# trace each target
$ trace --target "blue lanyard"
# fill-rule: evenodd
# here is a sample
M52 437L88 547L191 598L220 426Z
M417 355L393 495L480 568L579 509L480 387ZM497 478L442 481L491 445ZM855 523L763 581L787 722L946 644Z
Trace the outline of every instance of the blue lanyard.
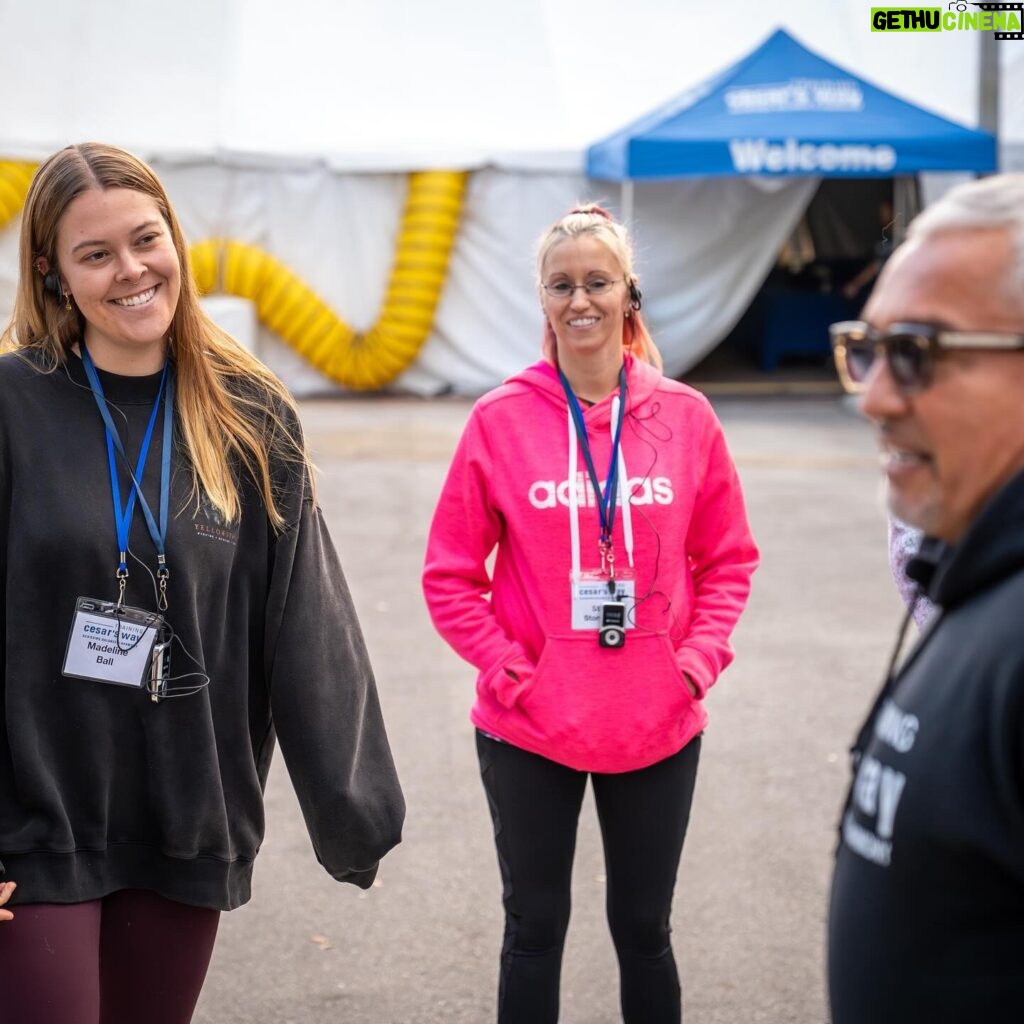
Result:
M605 490L602 492L593 459L582 409L563 371L559 368L559 377L566 395L580 447L582 451L597 501L601 533L600 540L602 555L611 548L618 486L618 457L625 405L626 373L624 365L619 373L619 405L618 418L614 434ZM575 482L570 481L569 486L575 486Z
M157 577L159 586L158 606L162 612L167 608L166 586L169 575L165 548L169 505L174 383L165 361L159 388L143 439L131 484L128 501L123 510L115 450L130 468L130 463L115 425L110 415L100 379L83 340L80 344L83 363L92 393L104 423L119 557L117 576L120 588L119 605L123 605L128 570L127 557L130 528L137 498L158 555ZM161 399L164 405L159 522L158 526L141 488L143 476Z

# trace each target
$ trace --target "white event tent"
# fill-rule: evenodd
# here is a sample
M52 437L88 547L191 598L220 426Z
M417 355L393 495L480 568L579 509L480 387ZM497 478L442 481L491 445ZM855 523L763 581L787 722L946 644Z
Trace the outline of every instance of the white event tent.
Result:
M739 59L781 26L827 58L907 100L966 125L975 124L978 41L974 33L873 34L862 0L701 3L691 0L521 0L514 8L481 0L378 0L373 5L349 0L180 0L171 6L147 0L0 0L5 102L0 105L0 160L38 160L66 143L96 138L129 148L151 162L167 186L191 242L218 237L256 245L295 272L348 324L363 330L376 320L390 273L409 172L439 168L469 171L465 202L433 328L415 361L391 386L405 391L479 393L537 356L541 326L531 253L541 231L578 199L597 199L619 208L619 186L584 178L587 146ZM646 312L670 373L680 374L718 341L745 306L814 190L815 179L720 179L646 183L636 189L633 217ZM300 393L330 390L333 384L264 328L255 328L253 311L240 300L212 300L212 308ZM16 275L17 222L0 229L0 318L9 314ZM692 288L694 259L701 260L701 279L720 274L734 300L727 313ZM1019 78L1024 71L1024 43L1006 42L1002 61ZM1024 141L1019 89L1003 118Z

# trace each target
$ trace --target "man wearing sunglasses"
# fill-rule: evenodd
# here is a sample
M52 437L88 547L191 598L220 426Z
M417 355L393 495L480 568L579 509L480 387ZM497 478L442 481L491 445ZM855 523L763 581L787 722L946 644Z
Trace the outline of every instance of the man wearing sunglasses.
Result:
M925 542L907 570L937 609L916 645L890 674L853 747L853 782L842 814L829 917L829 985L833 1024L1016 1023L1024 1020L1024 175L1002 175L956 188L920 216L881 274L860 322L833 325L831 341L845 388L861 394L861 408L877 433L892 515L925 533Z

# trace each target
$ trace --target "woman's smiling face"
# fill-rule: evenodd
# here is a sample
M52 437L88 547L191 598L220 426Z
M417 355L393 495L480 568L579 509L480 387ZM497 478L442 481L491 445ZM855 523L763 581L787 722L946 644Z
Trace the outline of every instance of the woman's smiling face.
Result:
M163 365L168 335L180 293L181 269L169 228L153 198L125 187L83 192L70 203L60 222L57 238L58 262L64 291L70 294L85 320L84 340L98 366L116 372L138 373L155 372Z
M583 235L577 238L568 238L555 244L548 253L542 269L542 306L556 336L559 358L569 355L579 358L618 356L622 351L624 318L630 300L623 269L614 253L601 241L591 236ZM575 287L569 297L554 297L546 290L547 286L566 281L571 287L599 281L613 282L612 288L602 294L589 294L584 287Z

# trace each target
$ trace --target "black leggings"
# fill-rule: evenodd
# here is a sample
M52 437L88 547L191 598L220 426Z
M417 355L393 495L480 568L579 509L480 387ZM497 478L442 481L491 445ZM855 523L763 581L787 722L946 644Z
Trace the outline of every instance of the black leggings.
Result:
M185 905L144 890L124 890L95 901L75 904L30 904L14 906L14 920L0 923L0 1019L9 1024L189 1024L211 957L219 919L219 911Z
M588 775L477 733L477 745L483 781L490 807L503 886L505 933L501 959L498 1001L498 1024L556 1024L559 1011L559 985L563 948L570 915L570 886L578 819ZM642 770L618 774L591 774L603 841L607 876L607 916L620 967L621 1007L625 1024L678 1024L681 1020L680 986L670 941L669 922L674 885L692 801L700 748L699 736L678 753Z

